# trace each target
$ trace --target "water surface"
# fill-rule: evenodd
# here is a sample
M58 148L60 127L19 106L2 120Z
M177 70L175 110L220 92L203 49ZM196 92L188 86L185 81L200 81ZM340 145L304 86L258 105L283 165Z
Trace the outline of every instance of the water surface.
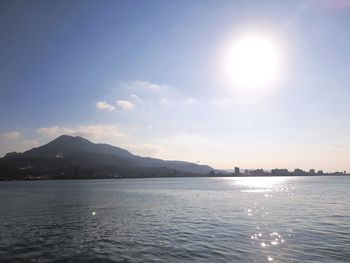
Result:
M267 177L265 178L175 178L151 179L51 181L0 182L0 262L184 262L348 262L350 257L350 177Z

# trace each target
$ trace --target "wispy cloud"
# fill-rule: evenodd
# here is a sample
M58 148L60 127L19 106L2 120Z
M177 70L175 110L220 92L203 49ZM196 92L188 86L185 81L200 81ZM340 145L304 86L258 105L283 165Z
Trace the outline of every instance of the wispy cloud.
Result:
M143 103L143 101L140 97L135 94L131 94L131 98L134 103L139 104Z
M164 150L162 146L154 144L131 144L125 147L132 152L132 153L143 156L152 157L160 157L164 154Z
M149 81L135 80L133 81L125 82L121 82L119 83L118 92L119 93L115 95L124 96L130 96L132 97L136 95L139 99L140 98L147 100L156 100L163 96L169 97L175 93L175 91L172 87L168 85L151 82Z
M186 102L187 96L181 93L181 89L175 88L173 86L166 84L161 84L148 81L144 80L132 80L134 81L122 82L118 82L118 86L113 88L108 96L109 98L113 98L116 100L116 104L114 106L118 109L125 111L136 110L144 113L148 113L152 114L158 111L159 106L164 106L180 104ZM191 99L187 101L189 104L195 100ZM107 109L107 105L104 104L100 106Z
M21 137L21 133L17 131L13 131L13 132L4 133L0 133L0 140L16 140L20 138Z
M160 99L160 105L165 106L169 106L170 104L169 100L163 97Z
M111 111L115 110L115 107L111 105L105 101L100 101L96 103L96 108L100 110L109 111Z
M25 148L31 148L39 146L39 142L36 140L23 140L22 143Z
M69 133L68 134L86 137L88 138L95 139L99 140L105 138L117 138L126 137L126 135L122 133L118 127L111 125L91 125L89 126L80 126L74 129L70 129Z
M39 135L50 136L54 136L58 134L60 129L58 126L53 126L49 127L45 127L39 128L37 129L37 133L41 134Z
M192 104L196 102L196 100L192 98L187 98L185 101L187 102L185 103Z
M126 111L134 109L135 105L131 102L127 100L118 100L116 103L119 108Z
M132 81L125 84L131 89L136 90L140 90L157 91L162 91L168 89L168 86L154 83L147 81L135 80L137 81Z
M39 145L38 141L33 139L27 139L25 134L23 134L18 131L11 131L13 132L4 133L0 133L0 156L2 156L9 152L14 152L14 151L18 152L22 152L31 148L35 147Z
M123 138L127 136L119 130L118 126L111 125L82 125L75 127L60 127L56 126L39 128L37 131L40 135L45 136L51 138L64 134L75 136L80 136L85 137L92 140L107 140L111 138Z

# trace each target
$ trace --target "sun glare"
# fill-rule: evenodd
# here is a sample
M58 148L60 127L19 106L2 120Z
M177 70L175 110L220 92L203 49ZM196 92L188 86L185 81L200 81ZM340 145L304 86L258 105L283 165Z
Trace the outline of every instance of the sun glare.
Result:
M261 36L247 36L235 40L228 49L226 57L226 73L235 86L246 88L255 88L265 86L272 83L278 76L279 64L280 60L279 51L276 44L272 40L267 37Z

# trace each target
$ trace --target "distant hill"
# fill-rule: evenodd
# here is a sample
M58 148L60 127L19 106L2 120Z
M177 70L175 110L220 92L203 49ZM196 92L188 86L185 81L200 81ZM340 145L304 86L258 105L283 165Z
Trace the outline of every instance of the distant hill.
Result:
M0 179L15 179L50 178L61 179L88 178L140 177L184 176L193 176L207 174L214 170L210 166L180 161L169 161L153 158L137 156L124 149L106 144L95 144L84 138L62 135L49 143L22 153L9 153L0 159Z

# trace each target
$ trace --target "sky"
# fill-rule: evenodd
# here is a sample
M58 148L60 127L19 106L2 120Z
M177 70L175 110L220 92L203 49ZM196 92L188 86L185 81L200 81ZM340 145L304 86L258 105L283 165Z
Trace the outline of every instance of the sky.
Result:
M231 169L235 166L252 169L256 168L321 169L325 171L350 171L350 0L263 1L162 1L0 1L0 156L13 151L21 152L48 142L62 134L82 136L96 142L106 143L125 148L136 154L171 160L181 160L208 164L216 168ZM244 35L262 35L277 47L280 62L274 81L251 89L242 87L230 80L230 74L224 66L231 47ZM248 72L252 79L256 78L256 72Z

